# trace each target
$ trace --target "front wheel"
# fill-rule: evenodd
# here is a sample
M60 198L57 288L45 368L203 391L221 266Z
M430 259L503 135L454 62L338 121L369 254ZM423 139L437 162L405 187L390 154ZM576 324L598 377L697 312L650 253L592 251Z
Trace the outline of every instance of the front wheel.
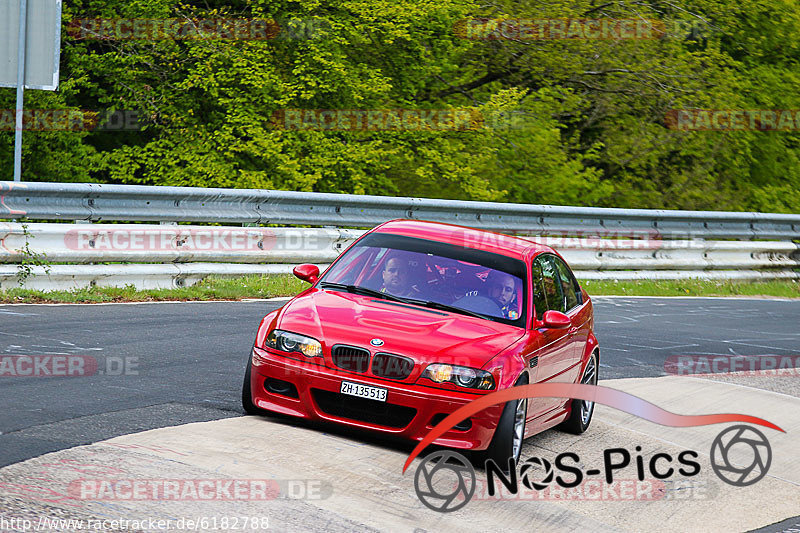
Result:
M248 360L242 388L242 406L245 412L249 415L263 415L268 413L254 404L252 398L251 384L252 362L252 355Z
M503 410L497 427L491 442L485 453L486 458L494 461L501 470L507 470L509 458L513 458L515 462L519 462L525 431L527 412L527 398L507 402ZM527 377L523 376L516 381L515 386L524 385L528 383Z
M595 402L592 401L572 399L571 412L569 418L562 423L559 428L567 432L575 434L582 434L589 426L593 413ZM596 385L598 381L598 367L597 352L595 351L591 355L585 369L580 384Z

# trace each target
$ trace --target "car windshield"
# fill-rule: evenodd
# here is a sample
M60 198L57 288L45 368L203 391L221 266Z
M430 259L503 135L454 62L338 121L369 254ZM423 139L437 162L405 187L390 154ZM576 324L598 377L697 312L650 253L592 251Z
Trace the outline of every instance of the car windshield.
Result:
M342 255L322 277L319 286L324 289L345 290L456 312L523 327L527 309L525 263L521 260L502 255L456 245L391 234L372 233L362 239Z

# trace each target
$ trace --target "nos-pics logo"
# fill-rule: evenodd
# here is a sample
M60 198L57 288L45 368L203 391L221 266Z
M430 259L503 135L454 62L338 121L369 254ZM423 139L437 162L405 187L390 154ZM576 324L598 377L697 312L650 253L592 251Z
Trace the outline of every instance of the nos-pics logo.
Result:
M692 477L700 473L699 454L692 450L683 450L674 457L666 453L655 453L645 458L638 445L633 452L624 448L611 448L603 451L603 461L599 468L581 468L579 455L570 452L559 454L553 462L543 457L532 457L518 465L512 458L503 468L492 460L485 462L486 483L489 496L494 496L499 483L512 495L518 494L520 482L527 490L538 491L551 487L574 488L597 475L597 483L614 484L615 474L626 468L635 468L637 480L641 481L648 477L658 480L666 480L674 476ZM406 461L404 472L423 449L455 424L490 405L521 398L542 396L587 399L605 404L663 425L678 427L687 427L738 421L752 423L782 431L778 426L757 417L735 414L699 415L679 415L665 411L641 399L618 390L591 385L548 384L516 387L490 394L463 406L436 426L417 446ZM424 505L439 512L453 512L465 506L475 495L477 484L476 471L466 457L452 450L440 450L427 455L416 469L414 480L417 496ZM721 480L733 486L746 487L760 481L768 473L772 460L772 451L767 436L752 426L739 424L722 430L713 441L709 453L712 469ZM572 389L555 395L549 388Z

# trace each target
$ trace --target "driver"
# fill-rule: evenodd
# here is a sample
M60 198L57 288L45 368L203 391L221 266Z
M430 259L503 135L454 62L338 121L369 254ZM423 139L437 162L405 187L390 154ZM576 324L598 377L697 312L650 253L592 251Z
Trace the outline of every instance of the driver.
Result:
M516 293L516 286L514 277L501 271L493 270L487 277L486 282L488 286L488 296L497 303L501 310L503 317L515 320L520 316L517 310Z
M410 270L408 262L398 257L393 257L386 261L382 275L383 283L380 292L402 297L416 297L420 293L411 285L409 277Z

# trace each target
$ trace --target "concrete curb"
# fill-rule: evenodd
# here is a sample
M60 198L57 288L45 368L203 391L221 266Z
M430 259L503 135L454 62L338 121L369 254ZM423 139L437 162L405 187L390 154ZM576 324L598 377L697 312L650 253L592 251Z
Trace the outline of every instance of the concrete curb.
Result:
M526 441L523 458L535 456L552 460L565 450L578 454L583 469L602 466L603 448L624 447L632 453L640 445L645 458L661 451L673 456L687 449L697 450L702 471L693 478L667 480L659 497L624 497L621 489L614 497L591 498L572 497L569 492L551 493L547 500L513 497L499 501L476 496L465 508L453 513L439 513L422 506L414 491L414 466L403 476L402 465L411 447L392 445L367 435L321 429L280 419L241 417L152 430L46 455L0 469L0 505L4 517L26 517L37 522L43 517L110 520L145 518L171 521L206 518L209 530L212 518L267 517L270 528L282 531L446 531L536 530L541 531L740 531L761 527L800 515L800 468L794 436L800 431L800 399L714 381L672 377L610 380L602 383L640 396L670 411L686 414L737 412L761 416L786 429L787 435L764 429L772 445L773 463L768 475L754 486L741 488L724 484L711 470L707 454L714 437L725 425L692 428L668 428L599 405L591 429L580 437L551 430ZM86 481L155 480L264 480L276 482L280 492L278 498L241 500L187 498L167 501L145 498L121 500L83 499L73 489ZM634 467L620 472L626 478L636 478ZM478 480L485 479L483 471L477 471Z

